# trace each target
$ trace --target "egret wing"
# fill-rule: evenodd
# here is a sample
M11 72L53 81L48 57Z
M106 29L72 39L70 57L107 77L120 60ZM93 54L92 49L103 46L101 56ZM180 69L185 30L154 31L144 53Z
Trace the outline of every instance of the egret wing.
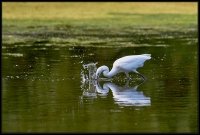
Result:
M119 59L115 61L113 65L117 67L119 67L123 69L128 71L132 71L134 69L138 69L136 68L142 67L145 61L151 58L150 56L142 55L136 55L132 56L126 56Z

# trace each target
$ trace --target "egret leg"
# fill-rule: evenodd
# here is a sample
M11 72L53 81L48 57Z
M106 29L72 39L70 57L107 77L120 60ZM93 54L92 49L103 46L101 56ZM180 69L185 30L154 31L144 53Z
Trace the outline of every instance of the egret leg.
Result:
M128 88L129 86L129 81L131 80L127 80L125 86L125 88Z
M134 72L140 75L143 79L144 80L146 80L146 77L141 74L137 71L135 70Z
M126 76L129 81L130 78L128 72L125 72Z

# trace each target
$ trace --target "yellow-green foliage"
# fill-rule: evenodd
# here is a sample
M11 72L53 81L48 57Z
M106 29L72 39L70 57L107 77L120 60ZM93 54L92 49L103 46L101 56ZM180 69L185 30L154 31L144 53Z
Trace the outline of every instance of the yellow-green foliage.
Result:
M48 2L3 2L2 5L3 8L2 12L3 19L84 19L107 18L112 17L112 13L119 14L117 13L136 14L197 14L197 2L141 2Z

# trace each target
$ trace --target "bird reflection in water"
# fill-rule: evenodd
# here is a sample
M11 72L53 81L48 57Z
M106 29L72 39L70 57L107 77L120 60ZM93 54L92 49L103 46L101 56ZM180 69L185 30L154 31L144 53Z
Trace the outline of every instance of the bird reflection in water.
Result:
M105 82L103 85L103 87L100 86L98 82L97 81L96 89L98 93L102 93L104 94L109 92L109 90L111 90L113 95L113 98L118 105L123 106L149 106L151 105L151 101L150 97L145 96L142 91L138 91L138 87L142 84L144 83L144 81L138 85L134 86L135 87L130 87L129 85L129 81L127 81L125 86L119 86L111 82Z
M81 102L82 101L85 99L90 101L98 98L98 96L103 97L107 97L109 90L111 90L113 95L113 98L116 104L117 104L120 106L150 106L151 104L151 98L146 96L145 96L143 92L138 90L139 89L137 88L145 82L144 80L138 84L134 86L129 86L129 81L131 80L127 80L126 84L123 86L118 85L112 82L111 83L112 79L105 79L107 80L101 79L97 80L95 79L96 67L96 63L89 63L91 64L83 65L84 69L88 69L86 71L82 71L81 76L82 74L82 83L81 88L83 91L81 98ZM101 87L100 82L103 83Z

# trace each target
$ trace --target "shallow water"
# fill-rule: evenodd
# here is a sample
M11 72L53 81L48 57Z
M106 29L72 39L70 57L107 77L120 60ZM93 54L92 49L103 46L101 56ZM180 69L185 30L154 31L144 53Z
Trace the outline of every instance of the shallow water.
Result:
M93 42L87 46L80 44L73 45L68 46L69 43L56 44L49 42L36 42L33 44L29 42L15 43L10 44L3 42L2 51L2 128L3 132L134 132L197 132L197 59L197 37L188 33L178 33L178 38L173 34L167 33L165 36L152 34L151 36L144 36L143 41L141 35L131 41L132 37L120 36L110 38L116 39L118 46L110 46L104 45L109 40L105 40L106 36L101 40L106 42L100 42ZM147 80L143 81L137 74L130 73L132 80L126 80L125 74L121 73L110 80L104 80L97 82L91 79L91 73L95 72L96 68L102 65L107 65L110 69L115 60L123 56L147 53L152 54L152 59L145 62L144 67L137 70L146 76ZM88 63L96 63L96 67L84 68ZM107 44L111 44L110 39Z

